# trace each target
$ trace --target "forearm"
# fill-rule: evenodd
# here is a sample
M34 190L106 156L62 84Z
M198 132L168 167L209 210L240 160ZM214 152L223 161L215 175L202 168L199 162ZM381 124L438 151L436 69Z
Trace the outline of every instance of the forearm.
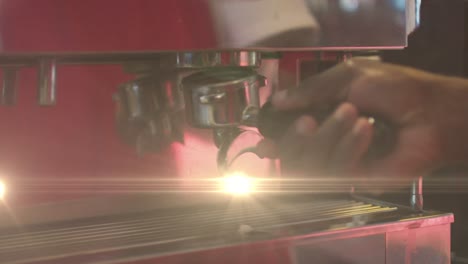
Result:
M438 133L441 138L441 150L442 158L444 163L461 163L468 164L468 80L459 78L447 77L440 77L434 82L435 86L434 98L435 102L435 113L438 124Z

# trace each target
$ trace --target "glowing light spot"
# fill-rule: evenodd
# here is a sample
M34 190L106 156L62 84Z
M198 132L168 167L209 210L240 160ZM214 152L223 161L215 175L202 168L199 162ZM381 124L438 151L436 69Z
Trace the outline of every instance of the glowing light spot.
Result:
M416 25L419 26L420 24L420 16L421 18L420 14L421 4L421 0L416 0Z
M406 7L406 0L393 0L393 4L394 8L400 11L405 11Z
M0 200L3 200L5 196L6 192L6 187L5 183L0 180Z
M235 173L229 175L222 179L222 188L223 192L236 195L245 195L253 192L255 188L255 184L253 179L244 174L240 173Z
M340 0L339 3L341 8L346 12L356 12L359 8L359 4L360 4L359 0Z

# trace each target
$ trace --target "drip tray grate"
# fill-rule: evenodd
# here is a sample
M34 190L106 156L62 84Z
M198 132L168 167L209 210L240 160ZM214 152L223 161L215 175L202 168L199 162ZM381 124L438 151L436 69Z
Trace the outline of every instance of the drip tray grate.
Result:
M246 226L264 231L272 231L297 225L317 226L321 224L339 221L348 222L358 216L369 216L397 211L396 207L382 206L351 200L328 200L324 201L285 203L264 203L260 201L254 202L231 203L222 205L194 207L182 209L167 209L123 216L105 217L90 219L74 222L60 223L0 230L0 258L3 263L25 263L54 258L101 252L108 252L121 249L152 245L165 245L165 252L157 251L162 254L169 253L180 248L171 249L170 245L177 242L185 241L199 241L190 244L201 248L205 245L201 241L216 240L218 244L239 234L239 226Z

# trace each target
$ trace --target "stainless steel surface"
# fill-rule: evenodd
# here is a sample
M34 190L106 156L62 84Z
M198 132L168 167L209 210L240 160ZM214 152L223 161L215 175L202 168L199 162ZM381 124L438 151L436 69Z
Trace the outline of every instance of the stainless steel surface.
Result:
M413 180L411 188L411 198L410 202L411 206L414 210L421 211L423 210L423 177L421 176L416 179Z
M139 50L188 50L211 49L242 48L247 47L285 49L330 48L400 48L406 45L406 37L417 19L415 4L417 0L296 0L285 1L265 0L246 1L242 0L221 1L215 0L193 0L189 2L182 1L169 5L163 1L155 1L147 5L145 1L136 0L133 8L127 8L125 17L119 12L124 4L116 3L113 10L98 4L89 3L85 6L111 21L117 18L125 24L135 24L139 27L156 28L153 32L166 43L177 43L171 47L165 44L158 46L153 42L142 46ZM88 22L74 17L62 20L61 28L71 39L83 32L74 26L81 21ZM198 41L181 43L180 34L191 34L195 37L206 31L217 41ZM71 15L77 6L82 7L77 3L73 2L65 4L62 12ZM147 19L150 15L160 16L172 13L171 19ZM129 35L119 30L118 23L112 32L122 38ZM112 43L94 48L96 50L114 50ZM190 14L202 14L208 19L196 19ZM179 25L172 27L163 27L159 24L164 22ZM48 51L42 46L38 46L37 50L31 52ZM64 45L63 50L70 50L78 46L68 47ZM92 36L99 37L100 29L95 29L97 33ZM45 4L44 10L53 9ZM140 17L133 12L142 12ZM44 21L48 17L44 11Z
M43 59L39 62L38 69L38 104L41 106L52 106L56 104L57 96L57 90L56 83L57 73L56 75L57 67L57 61L54 59Z
M16 103L17 91L17 73L18 69L15 67L4 67L2 71L3 74L2 79L2 87L0 95L0 105L12 106Z
M132 53L124 54L110 54L107 63L121 63L125 71L131 73L149 73L163 69L196 70L218 67L248 67L255 68L259 66L261 62L261 53L256 51L223 51L173 52L151 53L142 57L141 54ZM101 63L105 63L106 59L102 58ZM75 64L81 60L77 58ZM90 60L93 60L90 54ZM99 60L94 61L99 63Z
M240 46L295 48L312 47L322 47L326 48L339 47L397 47L406 45L406 35L410 33L415 24L416 16L414 0L402 1L385 0L381 1L365 0L348 1L334 0L329 1L317 0L293 0L285 2L275 2L271 0L243 1L220 1L212 0L210 3L218 45L229 48Z
M265 78L248 69L233 68L231 69L214 70L199 72L184 78L182 84L186 106L186 115L188 123L199 128L213 128L230 127L243 125L250 116L245 114L251 113L251 109L260 107L259 89L265 86Z
M144 154L145 152L158 151L176 141L183 142L183 100L181 92L179 89L179 75L175 72L160 72L157 74L143 77L120 86L118 93L114 96L117 106L116 117L117 129L123 141L135 147L140 154Z
M123 258L146 259L207 250L251 243L266 247L275 241L284 241L291 250L291 260L302 255L301 248L308 247L310 251L318 248L314 245L318 242L324 250L316 256L324 256L332 248L336 248L337 241L325 247L324 240L331 242L366 236L413 232L413 235L420 236L419 230L450 224L453 219L452 215L433 212L415 213L408 209L388 204L363 201L344 198L296 197L252 197L253 199L233 199L227 196L214 196L210 199L199 200L193 195L190 204L179 203L176 207L161 204L159 209L153 205L154 209L137 213L125 214L125 207L121 208L121 214L110 217L94 217L90 215L80 220L52 222L40 225L23 225L19 228L1 228L0 255L3 263L35 263L40 260L44 263L99 263L103 262L114 263ZM400 255L409 252L408 240L391 241L398 243ZM160 195L158 200L162 203L177 204L177 197L162 199ZM438 230L439 240L444 240L447 233ZM435 252L440 257L445 259L447 252ZM391 250L385 242L381 250ZM183 263L195 260L186 256ZM341 248L341 258L346 248ZM120 206L117 202L108 205ZM429 249L433 249L430 244L425 244ZM394 262L373 262L377 263L396 263ZM425 262L429 263L447 263L445 262ZM373 244L366 243L367 248Z
M58 65L94 65L99 64L104 65L145 63L157 68L170 68L199 69L215 67L257 67L260 63L260 52L249 50L234 50L216 51L212 51L163 51L159 52L151 51L140 51L118 52L107 51L101 52L74 52L76 53L52 52L12 53L0 53L0 65L10 66L33 67L38 64L43 60L55 60Z
M403 263L426 264L447 264L451 263L450 248L450 225L441 223L431 226L424 226L384 232L375 232L364 230L360 233L348 234L341 237L329 237L304 240L296 250L296 264L315 263L340 264L399 264ZM436 221L441 219L434 218Z

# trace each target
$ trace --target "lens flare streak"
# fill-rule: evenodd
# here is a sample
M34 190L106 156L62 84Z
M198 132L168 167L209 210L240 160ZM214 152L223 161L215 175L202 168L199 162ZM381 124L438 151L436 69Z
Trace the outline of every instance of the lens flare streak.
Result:
M352 187L357 190L377 190L387 192L398 192L407 193L411 185L411 180L388 177L379 179L359 178L338 178L324 177L298 178L258 178L240 173L233 173L220 178L168 179L134 178L110 178L106 179L80 178L59 179L55 178L27 179L18 179L8 185L8 192L17 193L221 193L243 195L257 193L341 193L350 191ZM442 179L432 178L424 178L423 193L468 193L468 179L454 178L447 177ZM4 198L7 187L4 182L0 182L0 198Z

